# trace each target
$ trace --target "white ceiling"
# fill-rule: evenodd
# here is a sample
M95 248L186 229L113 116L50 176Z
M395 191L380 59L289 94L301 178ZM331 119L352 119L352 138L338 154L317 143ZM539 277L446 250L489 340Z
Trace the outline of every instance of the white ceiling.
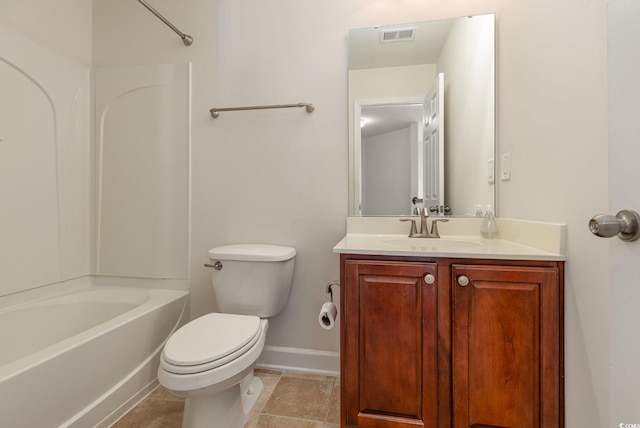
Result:
M377 68L436 63L454 20L450 19L433 21L355 29L349 31L349 70ZM400 29L402 28L415 28L414 40L380 43L380 29Z
M424 109L422 104L414 104L379 105L381 106L363 106L361 109L361 118L364 118L366 122L365 126L361 128L361 137L365 138L394 131L404 128L409 127L412 122L423 124Z

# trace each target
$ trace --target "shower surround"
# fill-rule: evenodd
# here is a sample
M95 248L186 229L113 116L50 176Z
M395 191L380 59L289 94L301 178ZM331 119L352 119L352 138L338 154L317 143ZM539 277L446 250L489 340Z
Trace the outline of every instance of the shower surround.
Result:
M136 399L157 385L156 375L159 353L168 335L184 321L189 285L190 64L129 66L92 70L0 26L0 186L0 198L4 201L0 226L0 317L5 320L0 338L7 346L0 356L0 394L12 398L3 402L3 422L15 426L36 415L28 409L36 408L47 423L63 426L107 426L136 403ZM61 403L56 398L63 389L66 397Z

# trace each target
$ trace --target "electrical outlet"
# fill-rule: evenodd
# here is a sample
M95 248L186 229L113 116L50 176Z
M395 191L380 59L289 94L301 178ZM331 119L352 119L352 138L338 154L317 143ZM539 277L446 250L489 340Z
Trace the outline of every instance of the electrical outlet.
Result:
M510 153L505 153L502 155L501 170L501 179L504 180L510 180L511 176L511 174Z
M494 158L490 158L488 162L488 182L489 184L493 184L495 180L495 163Z

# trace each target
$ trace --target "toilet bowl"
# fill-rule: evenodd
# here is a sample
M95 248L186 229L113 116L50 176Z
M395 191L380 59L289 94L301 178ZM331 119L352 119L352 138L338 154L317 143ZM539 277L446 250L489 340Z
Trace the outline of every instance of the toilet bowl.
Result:
M252 316L212 313L199 318L184 326L171 336L163 351L158 372L159 382L175 395L186 398L183 427L240 427L244 425L251 414L263 388L261 380L253 375L253 370L263 349L268 327L268 320ZM235 341L225 340L232 330ZM205 344L202 338L209 338Z
M264 347L268 326L268 318L280 312L287 302L291 284L295 252L293 248L269 245L243 244L215 248L209 251L210 260L219 268L212 272L212 279L218 306L224 308L234 308L236 313L209 313L190 322L178 329L168 340L161 355L158 377L159 383L174 394L185 398L183 428L242 428L252 413L263 389L262 381L253 375L253 370Z

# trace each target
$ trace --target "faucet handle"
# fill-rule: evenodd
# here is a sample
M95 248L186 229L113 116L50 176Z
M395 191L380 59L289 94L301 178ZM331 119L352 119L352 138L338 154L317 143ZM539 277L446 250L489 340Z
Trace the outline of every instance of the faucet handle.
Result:
M416 223L415 219L400 219L401 222L411 222L411 224L410 231L408 236L411 237L412 237L417 234L417 230Z
M431 230L430 234L434 236L436 238L440 238L439 232L437 227L437 223L440 222L447 222L450 220L446 219L434 219L433 221L432 219Z

